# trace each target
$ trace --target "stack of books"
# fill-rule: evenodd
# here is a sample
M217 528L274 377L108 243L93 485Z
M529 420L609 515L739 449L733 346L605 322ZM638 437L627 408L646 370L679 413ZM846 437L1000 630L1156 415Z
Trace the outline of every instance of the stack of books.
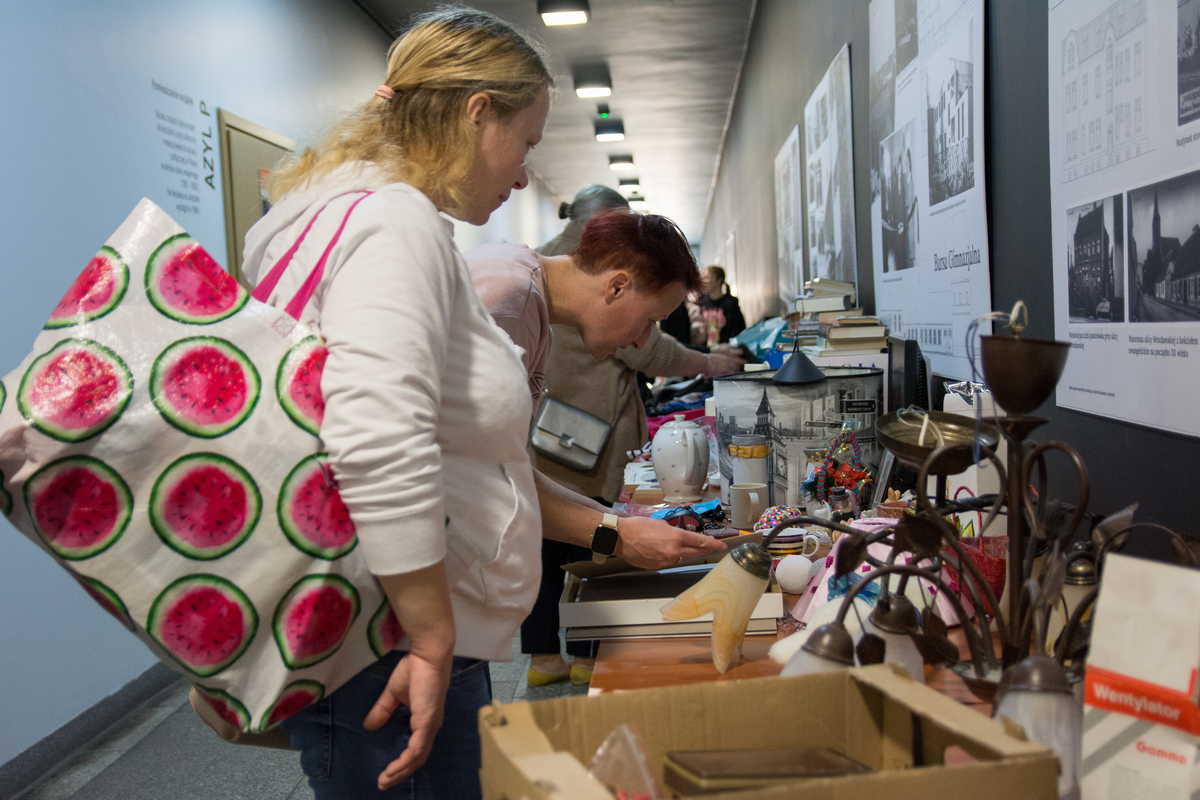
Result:
M852 283L822 278L816 278L804 284L804 295L796 299L796 311L806 316L833 311L845 311L856 306L856 286Z
M862 315L860 309L858 314L840 316L822 325L822 332L825 339L825 349L830 350L842 351L853 350L868 350L877 351L886 347L886 329L876 317Z

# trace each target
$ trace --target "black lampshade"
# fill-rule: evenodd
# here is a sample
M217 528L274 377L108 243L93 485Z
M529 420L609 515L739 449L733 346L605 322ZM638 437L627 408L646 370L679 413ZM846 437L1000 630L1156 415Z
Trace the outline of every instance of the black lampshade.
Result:
M800 349L794 349L788 359L773 377L773 382L778 385L799 385L815 383L826 380L826 375Z

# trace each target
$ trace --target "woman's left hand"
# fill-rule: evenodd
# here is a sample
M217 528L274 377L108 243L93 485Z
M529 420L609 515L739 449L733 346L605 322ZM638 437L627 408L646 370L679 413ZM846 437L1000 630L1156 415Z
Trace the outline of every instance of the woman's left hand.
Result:
M719 552L724 552L726 548L723 542L706 535L673 527L663 520L636 516L621 518L618 525L618 547L615 555L634 566L645 569L659 569L674 566L684 561Z

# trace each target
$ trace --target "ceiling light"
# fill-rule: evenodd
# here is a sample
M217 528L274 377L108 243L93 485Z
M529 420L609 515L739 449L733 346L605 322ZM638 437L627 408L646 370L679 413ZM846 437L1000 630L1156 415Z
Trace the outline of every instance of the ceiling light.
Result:
M649 204L644 200L630 200L630 208L635 211L641 212L645 212L649 210Z
M597 116L603 119L608 118L611 114L609 106L607 103L601 103L597 105Z
M538 12L541 16L544 24L548 26L558 26L584 24L589 21L590 9L587 0L538 0L537 4Z
M600 63L598 64L578 65L573 68L572 73L576 96L580 98L600 98L612 96L612 83L610 74L606 64Z
M612 142L624 140L625 136L623 122L620 118L611 118L604 119L599 119L594 122L595 139L600 142Z
M641 189L639 178L619 179L618 191L627 198L640 193Z
M618 171L633 169L635 165L633 155L623 154L621 155L609 155L609 164L611 170Z

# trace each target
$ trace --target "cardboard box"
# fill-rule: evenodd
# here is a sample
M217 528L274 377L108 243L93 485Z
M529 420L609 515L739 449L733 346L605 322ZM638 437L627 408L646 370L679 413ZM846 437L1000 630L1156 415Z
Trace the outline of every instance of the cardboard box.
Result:
M1086 672L1081 772L1082 795L1085 800L1105 800L1114 796L1127 800L1188 800L1200 794L1200 631L1195 612L1200 603L1200 574L1195 570L1111 553L1105 560L1103 580L1096 605Z
M692 621L671 623L663 620L659 610L669 601L704 576L675 570L664 570L659 572L648 571L636 574L612 576L585 582L576 573L568 571L559 605L559 622L567 631L567 639L597 640L641 636L690 636L711 634L712 614L707 614ZM776 619L784 616L783 597L775 585L765 592L752 613L748 633L776 633Z
M710 794L708 798L827 800L930 800L934 798L968 798L972 800L1052 800L1056 799L1057 760L1049 750L1016 737L1004 726L882 665L816 675L725 681L488 706L480 710L483 795L489 800L611 800L609 792L588 774L586 765L606 736L621 722L636 728L661 787L664 754L674 750L762 747L832 747L877 771L867 774L810 780L776 787ZM973 758L949 756L953 764L945 764L947 748L960 748Z

